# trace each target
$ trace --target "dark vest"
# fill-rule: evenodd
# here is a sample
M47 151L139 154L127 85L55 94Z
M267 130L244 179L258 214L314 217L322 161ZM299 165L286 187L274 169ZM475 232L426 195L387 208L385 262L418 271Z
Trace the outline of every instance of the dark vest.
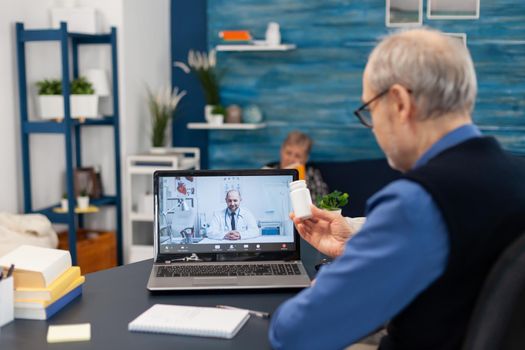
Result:
M442 152L423 166L405 174L406 179L417 182L429 192L443 215L448 231L450 247L449 257L444 273L393 319L388 326L388 335L382 339L380 350L393 350L460 349L479 292L490 269L504 249L525 229L525 160L513 156L502 150L494 138L483 137L468 140Z

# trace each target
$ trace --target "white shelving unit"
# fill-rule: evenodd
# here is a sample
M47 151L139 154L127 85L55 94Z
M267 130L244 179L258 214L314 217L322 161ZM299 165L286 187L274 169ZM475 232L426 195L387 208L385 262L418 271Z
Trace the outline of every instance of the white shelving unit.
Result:
M216 48L217 51L239 51L237 52L246 51L285 51L294 50L297 46L294 44L266 45L246 44L232 44L226 45L217 45Z
M125 230L124 239L124 254L125 262L129 263L153 258L153 173L158 170L175 170L200 169L200 148L186 148L182 147L167 149L167 153L163 154L147 154L128 156L126 164L127 184L125 195L127 202L125 217L127 226Z
M187 126L188 129L203 129L226 130L253 130L267 127L265 123L227 123L221 124L199 123L188 123Z

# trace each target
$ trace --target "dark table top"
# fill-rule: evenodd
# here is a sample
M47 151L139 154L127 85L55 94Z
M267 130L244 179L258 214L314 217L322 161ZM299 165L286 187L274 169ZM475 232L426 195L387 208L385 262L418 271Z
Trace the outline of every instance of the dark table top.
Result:
M86 282L83 288L83 295L67 306L47 321L25 320L16 320L0 329L0 350L21 349L124 349L128 350L139 349L254 349L270 349L267 336L269 320L252 317L232 340L211 338L128 332L127 327L129 322L153 305L158 303L201 306L213 306L221 304L269 312L273 312L281 303L295 295L299 290L208 291L196 292L197 291L150 293L146 286L152 264L151 260L144 261L86 275ZM91 341L48 344L46 340L48 326L73 323L91 323ZM318 257L310 251L308 262L312 262ZM310 273L312 264L306 262L303 254L303 261Z

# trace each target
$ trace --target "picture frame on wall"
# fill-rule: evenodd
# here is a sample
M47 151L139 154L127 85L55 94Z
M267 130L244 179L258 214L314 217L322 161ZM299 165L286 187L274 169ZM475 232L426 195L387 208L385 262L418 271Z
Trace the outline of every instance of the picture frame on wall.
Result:
M421 26L423 22L423 0L386 0L386 6L385 23L387 27L402 27Z
M466 33L442 33L444 34L451 37L461 41L466 47L467 45L467 38Z
M480 0L428 0L427 5L427 15L428 19L446 19L450 20L461 19L479 19L480 13Z

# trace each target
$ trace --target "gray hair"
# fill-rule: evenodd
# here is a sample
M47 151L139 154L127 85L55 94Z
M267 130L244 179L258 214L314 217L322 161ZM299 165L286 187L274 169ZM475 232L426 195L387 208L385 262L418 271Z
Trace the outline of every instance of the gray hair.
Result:
M397 83L411 90L420 119L428 119L438 117L447 113L471 113L475 102L477 91L477 82L473 63L468 50L459 40L447 36L435 30L424 28L420 29L397 32L382 40L370 55L368 65L368 81L372 89L379 93Z
M236 189L231 189L227 191L226 194L225 199L227 199L229 194L234 192L238 194L240 199L241 198L242 198L240 191Z

